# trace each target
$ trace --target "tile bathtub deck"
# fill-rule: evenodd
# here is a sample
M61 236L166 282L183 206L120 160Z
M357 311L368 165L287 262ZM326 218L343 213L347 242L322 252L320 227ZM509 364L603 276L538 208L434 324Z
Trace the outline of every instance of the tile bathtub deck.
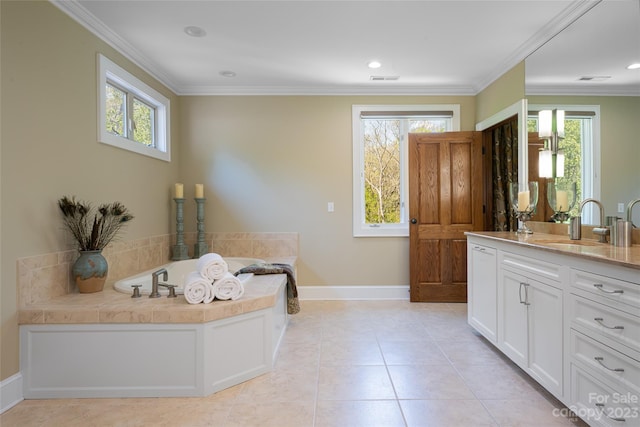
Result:
M428 304L403 301L301 301L301 313L292 316L274 371L205 398L151 398L26 400L0 416L0 426L262 426L320 427L325 426L495 426L585 426L582 422L556 415L564 407L466 324L466 304Z

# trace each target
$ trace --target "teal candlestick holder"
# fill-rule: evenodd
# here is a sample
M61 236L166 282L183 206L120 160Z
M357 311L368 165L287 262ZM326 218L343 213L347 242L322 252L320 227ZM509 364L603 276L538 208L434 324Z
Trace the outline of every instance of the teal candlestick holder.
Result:
M194 246L194 258L198 258L205 254L209 252L207 243L205 241L204 213L204 206L205 198L195 198L196 205L197 209L197 240Z
M189 259L188 252L188 248L184 241L184 223L183 212L184 198L174 198L176 205L176 244L172 246L172 260L182 260Z

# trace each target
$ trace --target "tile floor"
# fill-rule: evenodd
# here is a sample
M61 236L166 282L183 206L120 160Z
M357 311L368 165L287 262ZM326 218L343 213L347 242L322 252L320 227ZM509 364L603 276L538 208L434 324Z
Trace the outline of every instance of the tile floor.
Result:
M554 415L554 409L564 407L466 324L466 304L427 304L404 301L301 301L301 313L292 316L274 371L206 398L149 398L30 400L22 402L0 416L0 426L235 426L348 427L435 426L440 427L471 426L586 426L581 421Z

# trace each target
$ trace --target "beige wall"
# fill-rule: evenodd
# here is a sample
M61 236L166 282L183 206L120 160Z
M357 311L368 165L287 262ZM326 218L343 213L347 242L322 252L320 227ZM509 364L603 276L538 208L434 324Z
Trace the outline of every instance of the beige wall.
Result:
M171 196L173 182L185 182L185 198L193 198L193 183L205 183L206 232L247 231L266 232L299 231L299 277L301 285L408 285L408 238L352 238L352 176L351 105L356 104L392 104L459 103L461 107L461 130L474 130L476 117L489 116L523 96L513 94L514 73L507 74L508 84L491 87L482 93L482 116L476 110L476 96L385 96L181 97L179 98L46 1L1 1L0 6L1 78L0 191L1 243L0 284L2 335L0 341L0 381L18 372L18 328L16 318L16 259L68 249L55 201L64 194L98 202L120 200L137 216L121 239L127 241L169 233L174 229ZM171 99L172 163L166 163L96 142L96 53L102 53ZM186 203L185 218L194 217L194 203ZM328 201L335 202L335 213L327 213ZM194 231L196 224L186 223L186 231Z
M640 145L638 137L640 133L640 97L626 96L527 96L529 104L586 105L599 105L601 116L600 120L601 130L600 153L598 153L601 161L601 199L604 205L606 215L625 216L617 212L617 203L624 203L625 207L630 200L640 198ZM635 205L633 219L636 225L640 224L640 205Z
M117 200L129 207L136 217L122 236L122 241L171 232L170 185L177 180L179 160L179 99L170 92L49 3L40 1L1 1L1 101L2 115L1 138L1 212L2 224L0 285L2 329L0 363L0 378L4 379L18 372L18 330L16 318L16 258L58 251L70 247L65 238L56 202L62 195L75 195L82 199L98 203ZM97 142L97 114L96 53L102 53L171 99L173 162L169 163L132 153Z
M476 102L476 122L481 122L515 103L525 97L525 62L522 61L483 90L477 95Z
M298 268L300 285L409 285L408 238L353 238L352 233L352 138L351 107L355 104L390 104L459 103L461 107L461 130L473 130L475 123L474 97L273 96L243 96L236 97L206 96L181 98L182 147L181 168L185 183L204 182L207 201L206 227L216 231L292 231L300 233ZM330 201L335 203L335 212L327 213L327 205ZM192 206L188 205L184 215L189 217Z

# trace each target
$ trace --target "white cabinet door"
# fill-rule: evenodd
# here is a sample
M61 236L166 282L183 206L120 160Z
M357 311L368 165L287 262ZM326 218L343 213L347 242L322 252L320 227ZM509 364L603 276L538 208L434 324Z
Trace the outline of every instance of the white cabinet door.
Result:
M528 338L526 294L527 291L526 286L527 280L524 276L502 268L499 284L498 306L498 323L499 327L498 340L498 347L512 360L525 370L527 368Z
M470 242L467 253L468 257L469 278L468 283L468 323L494 344L497 342L497 264L496 249Z
M553 394L560 395L562 391L563 359L563 299L561 290L530 278L528 290L528 328L529 342L528 363L531 375Z
M551 392L556 395L562 395L563 353L563 331L562 290L507 269L502 269L501 273L500 290L501 302L498 321L500 326L499 341L499 348L517 364L524 369Z

